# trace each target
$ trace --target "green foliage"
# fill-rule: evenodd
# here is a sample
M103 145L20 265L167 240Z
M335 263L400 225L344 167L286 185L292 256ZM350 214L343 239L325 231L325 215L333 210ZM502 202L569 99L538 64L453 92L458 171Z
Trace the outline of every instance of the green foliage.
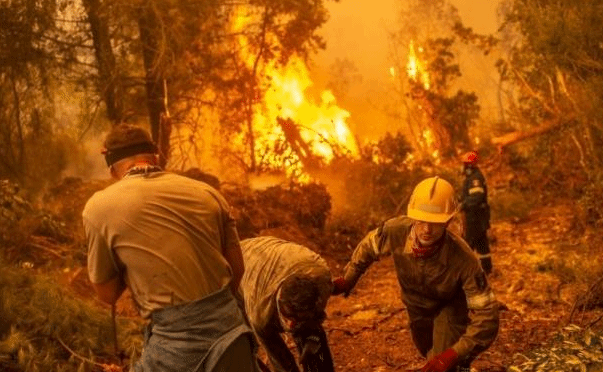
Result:
M57 33L54 15L60 2L56 0L41 0L37 1L19 0L5 1L0 3L0 49L2 53L0 57L0 76L10 75L12 79L35 78L35 74L39 73L42 78L46 78L51 66L58 63L55 53L59 53L59 46L47 38L52 33Z
M427 67L431 84L431 88L439 95L446 93L455 79L461 76L460 66L455 63L455 56L451 49L454 45L455 39L450 37L445 38L441 37L426 40L426 46L424 56L427 63Z
M52 278L35 275L27 270L11 268L0 262L0 338L0 370L16 365L22 370L33 371L48 371L61 369L65 371L76 371L83 362L69 353L61 343L66 345L80 356L100 362L115 359L111 354L113 338L110 314L94 305L75 299L72 295L61 288ZM118 325L120 345L131 352L131 356L135 358L140 353L142 341L140 335L141 323L128 320L120 320Z
M31 205L20 192L19 187L7 180L2 180L0 183L0 244L5 247L16 241L25 239L19 228L19 222L28 214L33 210Z
M315 229L321 231L325 228L326 221L331 211L331 198L324 184L314 183L302 184L295 182L291 182L287 185L272 186L262 190L253 190L242 188L222 190L225 196L234 210L239 234L241 238L257 236L262 230L278 228L286 230L299 227L310 230Z
M600 371L603 367L603 336L590 329L584 329L574 325L570 325L560 330L546 345L535 350L530 351L523 354L518 354L513 358L517 361L507 368L507 372L550 371Z
M74 140L68 138L55 122L54 101L53 95L56 94L57 76L67 75L69 70L74 64L75 48L66 48L66 33L57 23L57 13L64 2L55 0L29 1L18 1L0 2L0 48L3 52L0 58L0 177L18 181L25 187L43 187L46 183L57 179L66 166L67 154L72 152Z
M515 52L514 58L521 58L520 52L529 53L520 60L526 67L537 68L544 68L550 72L552 68L557 67L565 71L571 72L585 79L591 76L600 76L603 49L599 46L599 41L603 35L600 24L603 13L603 6L598 0L581 0L570 2L545 2L534 0L521 0L514 2L511 12L507 18L507 22L518 27L525 41Z
M479 116L480 107L477 102L478 100L477 96L474 92L468 93L460 90L453 96L446 96L437 94L430 91L426 92L425 98L431 105L433 110L433 114L432 118L442 126L448 132L454 148L472 148L469 138L469 128L475 123ZM445 155L456 155L453 149L448 149L448 152L443 151Z
M412 139L415 149L431 155L437 150L439 156L448 157L455 156L458 148L472 148L468 134L470 127L474 125L479 115L479 108L477 94L460 90L452 94L452 85L461 75L460 67L456 61L455 48L457 44L457 36L461 41L478 45L486 52L495 44L495 40L474 34L471 30L463 27L459 20L457 10L440 1L431 1L424 4L412 4L409 10L403 13L402 20L404 31L392 36L395 47L403 50L396 50L396 55L407 55L406 50L410 42L414 41L414 46L419 46L418 62L425 65L429 83L428 87L422 79L407 80L406 76L401 76L398 83L404 105L399 106L406 107L411 136L422 137L429 131L429 139ZM413 13L425 15L434 13L434 17L425 17L432 24L424 26L431 31L425 35L419 32L408 40L408 29L413 30L416 25L410 25ZM406 59L397 60L397 71L405 71L407 63ZM406 102L409 96L414 102ZM453 30L455 36L449 36Z
M603 115L603 51L599 42L603 37L603 31L600 26L603 21L603 6L599 1L583 0L572 2L556 2L533 0L522 0L511 3L506 19L505 28L508 35L517 34L521 42L509 41L510 58L499 65L502 78L515 84L517 99L511 107L511 117L517 122L516 127L523 132L535 128L549 127L533 141L522 144L520 149L514 150L526 152L527 184L535 185L539 192L555 197L564 196L577 197L583 190L587 191L580 202L590 223L598 220L603 206L595 200L596 185L603 170L603 154L601 150L601 136L603 124L600 119Z

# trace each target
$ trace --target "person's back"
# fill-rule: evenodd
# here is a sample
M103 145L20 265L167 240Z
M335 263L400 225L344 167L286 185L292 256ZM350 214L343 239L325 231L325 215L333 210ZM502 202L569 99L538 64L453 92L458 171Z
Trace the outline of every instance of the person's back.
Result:
M107 136L103 153L111 174L117 182L94 195L88 202L82 214L88 245L88 268L92 286L101 300L114 306L126 287L130 288L141 315L149 320L145 334L144 346L140 359L133 367L134 372L208 371L233 372L251 372L257 370L251 339L252 332L234 295L237 290L244 268L236 227L228 205L218 192L204 183L163 171L157 164L157 148L147 131L131 125L116 125Z
M241 288L244 293L245 305L248 316L253 327L261 329L267 325L275 309L274 298L279 287L286 278L294 274L311 276L317 278L317 281L324 285L325 294L321 297L325 304L330 294L331 277L329 268L325 261L317 254L305 247L273 237L266 236L242 240L241 247L246 268L241 281Z
M220 195L211 187L201 182L166 172L154 172L128 176L94 195L87 204L83 214L87 226L94 226L97 231L101 231L105 240L111 242L112 248L120 262L126 269L126 282L132 291L143 316L147 317L152 310L200 299L226 286L231 279L231 273L227 262L222 255L222 244L226 243L222 226L225 203ZM91 261L103 267L90 266L91 279L98 282L106 281L107 266L113 265L110 257L99 257Z
M294 357L278 333L287 332L292 335L300 353L300 363L315 363L324 371L334 370L326 336L322 325L325 315L324 310L332 290L331 274L327 264L319 255L304 246L269 236L241 240L241 247L246 269L241 282L241 288L249 321L260 341L264 346L275 370L279 372L299 371ZM315 352L316 360L304 359L303 351L311 337L320 340L320 346Z

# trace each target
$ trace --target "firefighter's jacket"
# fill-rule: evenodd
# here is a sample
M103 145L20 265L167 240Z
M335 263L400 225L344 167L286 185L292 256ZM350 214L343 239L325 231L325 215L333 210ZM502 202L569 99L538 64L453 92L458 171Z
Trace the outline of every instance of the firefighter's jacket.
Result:
M425 259L412 256L412 240L410 236L413 220L407 217L401 216L387 221L378 228L368 233L356 248L349 263L346 265L344 277L352 287L372 263L385 255L393 255L397 276L402 292L402 298L410 313L432 314L437 317L438 310L451 303L456 296L465 296L470 319L465 332L455 344L451 345L461 358L473 357L489 347L496 337L499 325L498 304L475 255L462 239L449 231L446 231L442 245L435 255Z
M467 236L475 236L485 234L490 227L490 208L488 204L488 191L485 179L479 168L473 166L470 173L466 175L463 184L461 199L461 209L465 212L466 218Z

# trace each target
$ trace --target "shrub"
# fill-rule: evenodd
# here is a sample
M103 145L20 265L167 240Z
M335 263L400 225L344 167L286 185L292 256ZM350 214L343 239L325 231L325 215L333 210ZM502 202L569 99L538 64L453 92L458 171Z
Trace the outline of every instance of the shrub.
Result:
M505 220L506 219L512 219L518 221L522 221L526 219L537 201L535 198L530 198L526 197L526 194L515 190L505 190L497 193L495 198L490 198L489 202L491 209L491 214L493 219Z
M110 348L113 344L112 322L108 311L104 311L93 304L89 304L76 298L57 284L52 278L33 274L28 270L8 267L0 261L0 356L0 370L17 369L31 371L43 371L60 370L65 371L88 370L81 359L75 357L64 347L67 346L80 356L100 362L109 362L116 359ZM126 350L131 360L137 359L141 349L142 341L140 329L143 324L139 321L119 319L118 327L120 346Z

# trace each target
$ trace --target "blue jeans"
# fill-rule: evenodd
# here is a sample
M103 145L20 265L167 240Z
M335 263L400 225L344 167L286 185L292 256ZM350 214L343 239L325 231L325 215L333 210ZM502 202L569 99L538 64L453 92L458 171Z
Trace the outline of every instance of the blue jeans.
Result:
M239 371L256 371L257 367L253 353L251 329L244 320L242 312L228 286L202 299L188 303L162 309L152 313L150 323L145 334L145 342L141 358L134 368L134 372L216 372Z

